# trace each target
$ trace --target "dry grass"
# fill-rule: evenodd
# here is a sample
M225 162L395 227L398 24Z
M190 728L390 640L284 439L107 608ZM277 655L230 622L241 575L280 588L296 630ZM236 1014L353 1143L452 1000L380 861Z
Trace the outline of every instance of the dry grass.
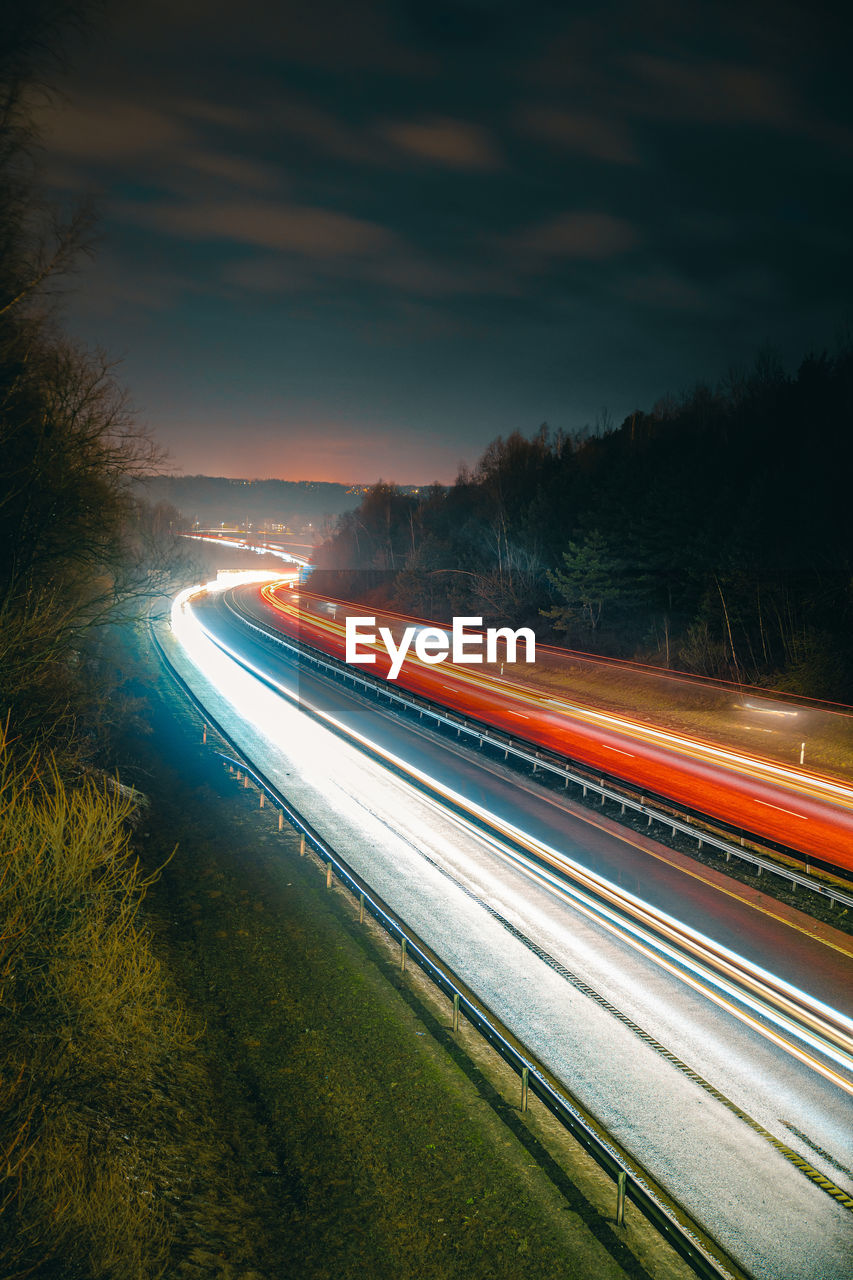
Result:
M164 995L163 977L138 911L147 885L129 845L130 800L88 782L69 788L49 763L13 763L0 736L0 1157L0 1274L120 1276L133 1280L163 1275L167 1262L169 1238L150 1119L164 1098L172 1060L186 1054L191 1042L178 1006Z
M805 738L805 766L845 779L853 779L853 716L833 713L808 703L786 702L784 707L798 712L796 720L744 713L740 704L756 700L748 694L741 696L736 690L669 679L661 673L568 659L558 660L542 655L533 666L520 665L515 672L524 681L547 692L601 711L625 716L732 748L748 751L789 765L799 762L801 745ZM772 689L761 694L774 706Z

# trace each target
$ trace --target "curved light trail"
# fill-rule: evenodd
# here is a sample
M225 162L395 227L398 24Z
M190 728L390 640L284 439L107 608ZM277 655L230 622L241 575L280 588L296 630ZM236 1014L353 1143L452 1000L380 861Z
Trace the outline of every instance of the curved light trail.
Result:
M496 853L556 893L621 940L848 1094L853 1095L853 1021L838 1011L573 860L569 856L466 797L318 707L312 707L299 695L209 633L192 609L192 601L206 589L194 587L177 598L172 611L172 630L189 654L211 674L227 697L234 662L322 723L392 769L481 836L485 834ZM211 650L230 661L211 661ZM219 589L233 584L225 580Z
M834 779L769 761L557 698L478 668L456 666L448 661L436 666L425 664L411 652L404 662L396 683L416 694L680 804L838 868L853 872L853 787ZM271 583L257 590L257 606L262 618L290 636L343 660L345 651L345 617L355 607ZM387 676L391 661L383 645L376 645L372 676ZM378 621L401 627L399 616L374 613Z

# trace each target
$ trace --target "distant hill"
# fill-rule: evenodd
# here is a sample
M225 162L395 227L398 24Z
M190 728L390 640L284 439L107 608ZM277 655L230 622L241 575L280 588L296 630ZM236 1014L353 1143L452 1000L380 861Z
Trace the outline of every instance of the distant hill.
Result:
M138 481L139 492L151 503L166 502L177 508L186 519L188 529L196 522L205 527L215 527L224 524L245 528L247 522L256 530L266 522L289 526L294 533L305 533L310 528L317 533L344 512L358 506L364 487L322 482L276 480L247 480L199 475L192 476L154 475Z

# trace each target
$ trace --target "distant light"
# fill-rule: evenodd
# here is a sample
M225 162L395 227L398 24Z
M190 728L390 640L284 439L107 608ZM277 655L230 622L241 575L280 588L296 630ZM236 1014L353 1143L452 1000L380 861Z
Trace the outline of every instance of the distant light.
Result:
M744 704L736 704L737 709L748 709L761 714L785 717L797 717L799 713L797 711L785 710L759 706L749 703Z

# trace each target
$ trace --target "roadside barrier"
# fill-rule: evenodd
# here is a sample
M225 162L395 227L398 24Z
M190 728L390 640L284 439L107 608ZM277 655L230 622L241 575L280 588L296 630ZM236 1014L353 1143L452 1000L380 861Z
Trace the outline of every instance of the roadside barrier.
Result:
M627 808L647 818L647 826L657 823L696 841L699 850L706 845L724 854L727 863L734 857L752 865L759 875L765 871L829 900L830 904L853 908L853 895L834 885L823 883L807 873L787 867L747 847L742 834L737 844L697 825L690 817L668 812L649 804L643 795L638 800L620 784L619 789L602 776L597 780L578 772L558 757L550 757L529 746L508 738L478 722L469 722L417 697L390 689L385 682L352 672L350 668L309 646L295 642L253 621L226 600L226 606L239 618L241 623L310 665L381 700L386 700L446 728L475 741L479 750L485 744L502 753L505 761L510 757L531 767L534 774L540 771L559 777L567 790L571 783L581 788L584 798L590 791L599 796L602 805L608 800L620 805L623 815ZM698 815L703 823L709 820L707 815ZM803 855L791 854L800 861Z
M626 1201L630 1201L702 1280L749 1280L745 1273L712 1241L686 1210L679 1206L634 1157L629 1155L490 1010L463 981L345 861L267 778L258 771L171 663L152 624L150 629L154 645L165 669L202 719L202 741L206 744L210 727L234 754L216 753L245 787L251 783L278 808L280 830L284 817L300 837L300 857L310 847L324 866L327 889L332 887L333 874L358 902L358 921L363 924L366 911L400 947L400 971L405 973L407 960L412 960L452 1004L452 1031L457 1033L461 1014L521 1080L520 1111L526 1111L532 1094L615 1182L615 1219L618 1227L624 1227Z

